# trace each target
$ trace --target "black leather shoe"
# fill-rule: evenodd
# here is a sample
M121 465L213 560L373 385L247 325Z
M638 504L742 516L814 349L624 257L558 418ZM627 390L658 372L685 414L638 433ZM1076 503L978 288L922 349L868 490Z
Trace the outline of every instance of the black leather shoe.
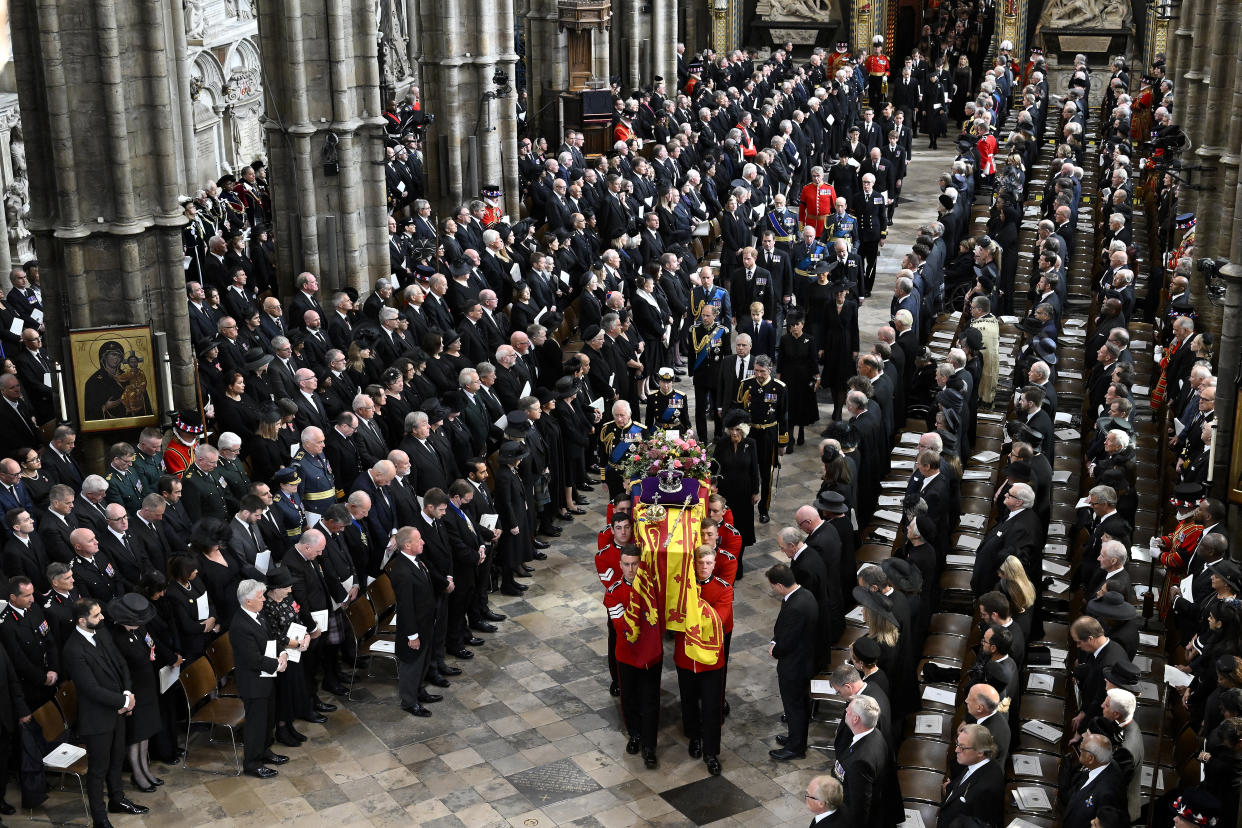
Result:
M485 640L476 636L472 636L466 640L466 646L480 646L485 644Z
M550 548L550 544L545 541L535 539L532 543L535 549L540 550L546 549Z
M796 752L787 748L769 750L769 756L773 759L779 761L788 761L796 758L797 759L805 758L805 751Z
M432 712L420 704L416 704L412 706L402 706L401 709L411 715L419 717L430 717Z
M291 735L300 743L307 741L308 737L296 729L292 722L287 727L289 734Z
M447 654L459 659L467 660L474 658L474 653L464 647L456 650L450 650Z
M617 681L612 681L610 685L609 692L612 697L620 697L620 690L619 685Z
M730 715L731 707L728 701L725 701L722 708L722 717L726 718Z
M627 754L634 755L638 754L640 749L641 743L639 737L630 737L625 748Z
M264 766L257 766L259 767L243 771L247 775L262 779L269 779L278 776L278 771L272 768Z
M158 787L164 785L164 779L157 777L149 777L152 784Z
M152 793L156 791L156 786L152 785L144 785L139 783L135 777L131 775L131 787L139 792L148 793Z
M143 815L150 812L148 807L135 804L126 797L123 796L111 801L108 806L109 813L139 815Z
M760 514L759 521L762 524L766 524L770 522L770 517L768 514L764 513Z
M650 748L645 748L642 752L645 767L648 769L654 769L657 767L658 763L655 750Z
M16 808L6 801L4 800L0 800L0 815L11 815L16 813Z
M450 667L446 665L439 668L439 672L443 678L443 676L451 677L458 676L462 674L461 668L455 667ZM443 684L438 686L444 686Z
M595 489L595 485L589 484L584 484L574 487L579 492L593 492Z
M782 713L780 717L781 724L782 723L788 723L788 721L787 714L783 713Z
M320 713L314 712L311 714L301 718L305 721L318 724L322 724L327 722L327 717Z
M779 734L774 737L777 744L783 746L787 743L789 737L785 734Z
M560 521L568 523L574 521L573 515L568 513L568 511L557 514L556 519Z
M581 516L586 514L586 510L573 508L575 509L568 509L568 514Z
M442 695L430 693L425 690L419 693L418 699L421 704L434 703L442 701L443 697Z
M282 745L290 747L297 747L301 745L301 742L289 732L287 728L277 726L275 733L275 740Z
M553 526L549 526L540 529L537 534L546 536L557 537L561 535L562 531L559 527Z
M575 505L582 506L589 504L589 499L583 496L575 496L574 501Z
M705 756L704 759L706 766L710 774L716 776L721 775L722 769L718 757L714 756Z
M314 710L319 713L328 713L337 711L338 709L337 705L321 701L316 701L314 704Z
M501 588L500 592L503 595L515 597L519 597L523 595L526 589L524 586L515 584L513 585L507 585Z
M495 612L489 609L481 613L482 618L489 622L497 622L507 620L507 615Z
M260 757L261 761L273 765L281 765L286 763L290 760L288 756L277 754L270 751L267 753Z
M498 629L495 625L485 622L477 622L470 625L469 628L474 631L486 633L495 633ZM477 640L482 644L482 640L472 636L471 641Z
M539 551L535 551L532 556L534 560L543 561L548 559L546 553Z
M689 740L688 753L693 758L700 758L702 755L702 740L697 738Z
M332 683L330 684L326 684L322 687L325 691L338 696L344 696L348 694L349 688L340 683Z
M534 570L524 566L514 573L514 578L528 578L533 577Z

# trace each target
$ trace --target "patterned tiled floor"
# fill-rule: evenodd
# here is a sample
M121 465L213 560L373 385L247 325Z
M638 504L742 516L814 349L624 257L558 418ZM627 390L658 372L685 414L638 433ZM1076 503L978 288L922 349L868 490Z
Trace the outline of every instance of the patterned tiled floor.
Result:
M524 599L493 596L493 607L510 616L468 662L452 661L463 669L429 719L413 719L399 709L390 665L376 661L374 676L323 725L299 724L310 740L298 749L276 748L292 756L275 780L265 781L156 766L167 784L151 795L131 793L133 799L152 808L145 818L112 818L116 826L202 827L295 825L299 828L424 825L435 828L690 825L747 826L804 825L809 817L802 796L809 778L828 769L830 755L811 751L805 760L777 764L766 755L781 728L774 667L765 650L777 610L761 571L777 559L775 534L818 489L817 428L804 446L786 458L769 525L758 526L760 542L745 555L745 578L737 585L728 695L733 711L723 730L722 779L710 778L702 761L689 758L682 733L671 648L664 667L658 771L645 770L639 757L626 755L617 700L608 695L604 615L592 561L595 533L603 526L602 486L595 491L588 514L569 525L540 564ZM930 193L950 154L921 151L912 166L905 194L914 200L900 209L881 258L875 298L863 307L861 321L865 341L888 319L887 297L898 261L920 223L932 219ZM74 780L32 816L61 825L85 822ZM190 756L191 766L223 769L232 762L227 740L221 750L196 733ZM812 742L829 740L828 726L812 725ZM27 822L20 813L9 824Z

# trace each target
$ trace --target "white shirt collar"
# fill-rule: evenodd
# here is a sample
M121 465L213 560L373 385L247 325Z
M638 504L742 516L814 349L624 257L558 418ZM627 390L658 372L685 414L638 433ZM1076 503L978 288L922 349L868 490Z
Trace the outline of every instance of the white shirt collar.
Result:
M93 646L97 646L96 636L96 632L94 631L87 630L79 625L75 625L75 629Z
M855 745L862 739L874 731L874 728L872 728L860 733L854 735L850 746L851 748Z

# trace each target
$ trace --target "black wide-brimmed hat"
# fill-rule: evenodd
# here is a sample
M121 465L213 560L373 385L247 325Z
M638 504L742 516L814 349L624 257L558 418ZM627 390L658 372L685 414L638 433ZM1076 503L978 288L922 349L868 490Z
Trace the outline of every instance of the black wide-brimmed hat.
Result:
M105 615L115 623L127 626L140 626L149 622L155 617L156 609L145 597L138 593L130 592L109 601L105 608Z
M899 626L898 621L892 611L892 603L890 599L878 592L873 591L862 586L855 586L852 591L852 595L857 603L881 616L895 627Z

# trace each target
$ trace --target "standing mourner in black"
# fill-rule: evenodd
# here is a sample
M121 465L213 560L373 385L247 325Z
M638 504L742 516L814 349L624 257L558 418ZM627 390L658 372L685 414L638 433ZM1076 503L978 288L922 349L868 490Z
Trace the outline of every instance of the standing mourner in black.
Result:
M103 624L104 614L97 600L88 598L78 601L74 608L75 627L64 647L63 660L68 678L74 682L78 697L78 735L84 740L88 759L87 789L92 819L96 828L111 828L108 813L146 814L150 808L134 804L125 796L120 775L125 752L125 730L121 718L135 709L136 698L126 663ZM106 784L108 800L103 799Z
M124 723L131 774L131 782L136 789L145 793L153 793L162 781L151 772L148 749L148 741L163 730L157 669L177 661L176 654L163 651L145 628L156 615L156 608L138 592L132 592L112 600L107 607L107 616L112 625L113 638L129 672L136 704Z
M725 433L716 440L714 451L715 468L713 478L717 490L725 499L733 515L733 524L742 538L743 547L753 545L755 541L754 508L760 497L760 477L759 456L754 439L749 436L751 429L750 415L745 410L735 409L726 414L723 421ZM742 577L741 556L739 552L738 577Z
M817 421L819 417L816 393L819 387L819 373L816 346L810 335L805 332L805 319L800 312L792 312L786 320L788 330L781 338L778 350L777 363L778 380L785 385L788 401L788 416L791 441L786 446L786 451L793 450L792 429L797 426L796 445L803 445L805 441L805 427Z
M805 757L810 715L809 681L814 673L814 650L817 637L818 610L814 597L799 586L790 567L777 563L766 572L771 592L782 600L781 608L775 623L768 654L777 661L778 686L788 726L788 733L775 739L782 746L769 752L772 758L783 761Z
M248 579L241 582L236 589L238 606L229 631L235 658L235 678L245 711L244 739L245 749L243 767L245 774L262 779L274 778L278 773L269 764L284 764L288 757L271 752L275 714L274 680L277 673L286 669L288 655L271 636L259 615L264 606L266 589L263 583Z

